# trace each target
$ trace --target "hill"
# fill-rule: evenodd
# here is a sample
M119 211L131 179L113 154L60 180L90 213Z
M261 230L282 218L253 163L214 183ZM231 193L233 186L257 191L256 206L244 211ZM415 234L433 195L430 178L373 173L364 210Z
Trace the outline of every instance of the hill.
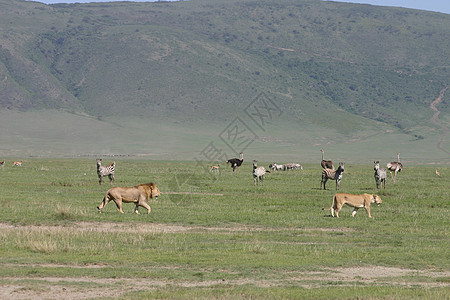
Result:
M447 92L438 106L440 126L431 121L434 111L429 107L448 83L450 62L450 15L412 10L309 0L215 1L198 0L182 2L130 3L125 2L46 5L34 2L0 0L0 88L2 155L154 154L160 157L193 159L211 141L224 148L228 157L243 148L270 160L275 156L308 159L322 147L334 149L330 152L345 159L365 159L368 155L394 158L397 151L408 151L412 160L448 162L449 144L443 135L450 124ZM240 126L254 142L250 144L231 145L224 137L226 130ZM266 119L252 119L262 98L277 112Z

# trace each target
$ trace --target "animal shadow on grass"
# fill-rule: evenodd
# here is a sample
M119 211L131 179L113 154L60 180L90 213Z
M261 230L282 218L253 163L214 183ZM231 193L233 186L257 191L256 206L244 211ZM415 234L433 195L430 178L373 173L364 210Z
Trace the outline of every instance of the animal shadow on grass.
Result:
M361 188L361 190L370 191L374 190L376 188L371 188L367 187L365 188Z
M330 214L327 214L323 215L324 218L329 217L327 218L332 218L334 217Z

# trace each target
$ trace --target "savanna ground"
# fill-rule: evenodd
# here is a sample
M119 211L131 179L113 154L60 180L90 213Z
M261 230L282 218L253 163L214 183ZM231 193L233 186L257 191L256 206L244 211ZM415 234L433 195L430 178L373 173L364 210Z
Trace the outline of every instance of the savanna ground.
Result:
M351 193L378 193L384 201L381 207L371 206L372 220L362 208L352 219L350 207L343 208L340 219L330 217L328 211L335 189L333 180L328 182L326 191L319 190L321 169L319 163L304 165L304 170L267 174L264 186L254 186L251 174L251 164L247 161L234 175L228 165L222 165L220 173L211 174L193 162L158 161L117 158L116 185L128 186L154 181L163 193L158 200L150 200L151 214L134 215L132 204L124 204L124 215L118 213L112 202L99 215L96 209L110 185L107 179L103 185L98 185L94 159L29 159L24 160L22 167L12 167L12 160L0 169L0 265L0 299L66 299L219 298L270 298L425 299L448 299L450 271L449 264L448 214L450 190L449 185L450 167L439 167L440 176L435 175L435 167L406 166L395 184L389 178L386 190L376 191L372 165L346 165L340 191ZM113 159L103 158L105 164Z

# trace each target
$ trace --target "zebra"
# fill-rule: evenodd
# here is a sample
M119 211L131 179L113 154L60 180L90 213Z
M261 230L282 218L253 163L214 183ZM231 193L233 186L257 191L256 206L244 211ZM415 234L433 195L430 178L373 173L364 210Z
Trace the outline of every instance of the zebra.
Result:
M108 176L110 180L110 184L111 184L116 181L115 180L114 171L115 173L115 161L107 166L103 166L101 165L102 159L97 159L97 172L99 180L99 183L101 186L102 182L102 177L104 176Z
M397 161L395 162L391 162L387 164L387 168L390 172L393 182L395 182L395 179L398 172L402 171L403 167L402 163L400 162L399 157L400 153L397 153ZM392 172L394 172L394 175L392 175Z
M262 186L264 183L265 175L266 173L270 173L270 171L266 170L264 167L260 166L258 168L256 160L253 160L253 172L254 184L256 185L260 183L261 183Z
M285 169L285 165L280 165L276 163L272 163L274 164L270 164L269 167L272 171L286 170Z
M374 161L374 171L375 171L374 175L376 183L377 189L381 189L381 185L383 185L384 190L387 176L387 173L385 168L380 168L380 166L379 161Z
M303 170L303 168L301 164L297 163L288 163L284 165L285 169L288 170L295 170L299 169Z
M274 164L270 164L269 167L272 171L277 171L284 170L282 171L291 170L295 170L299 169L303 170L303 167L298 163L289 163L280 165L276 163L272 163Z
M323 169L322 174L321 188L319 189L322 189L322 183L323 185L323 189L326 190L326 189L325 185L328 179L335 180L336 182L336 190L340 190L340 182L342 178L342 174L344 171L344 163L340 162L337 170L335 170L327 168Z

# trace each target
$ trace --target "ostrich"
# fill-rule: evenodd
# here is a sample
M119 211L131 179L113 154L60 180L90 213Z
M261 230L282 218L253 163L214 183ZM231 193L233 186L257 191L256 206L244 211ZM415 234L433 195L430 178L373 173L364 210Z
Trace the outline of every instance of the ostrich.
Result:
M234 173L238 167L242 165L243 161L243 157L244 153L242 151L240 154L240 158L233 158L228 160L227 163L227 164L230 163L233 170Z
M256 185L260 183L261 183L262 186L264 183L265 175L266 173L270 173L270 171L266 170L264 167L260 166L258 168L256 160L253 160L253 172L254 184Z
M319 150L322 152L322 158L321 165L323 169L330 169L334 170L334 166L332 161L330 160L324 160L324 151L323 149Z
M387 164L387 168L390 172L393 182L395 182L395 179L398 172L402 171L403 167L402 163L400 163L400 161L399 157L400 153L397 153L397 161L395 162L391 162ZM392 175L392 172L394 172L394 175Z

